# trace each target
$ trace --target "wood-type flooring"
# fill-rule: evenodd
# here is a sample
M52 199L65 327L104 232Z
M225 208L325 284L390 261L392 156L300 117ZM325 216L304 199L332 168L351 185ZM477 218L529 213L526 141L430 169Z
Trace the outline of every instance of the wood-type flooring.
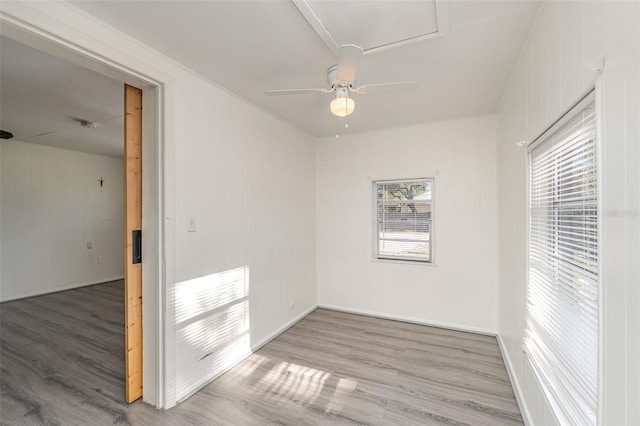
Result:
M124 344L123 281L113 282L0 304L0 425L11 425L376 425L523 425L497 343L494 337L318 309L222 376L171 410L159 411L140 401L129 405L124 402Z

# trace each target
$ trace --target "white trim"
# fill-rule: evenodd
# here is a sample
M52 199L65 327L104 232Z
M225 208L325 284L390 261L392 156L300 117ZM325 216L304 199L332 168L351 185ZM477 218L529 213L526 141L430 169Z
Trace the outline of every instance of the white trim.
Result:
M591 87L580 95L576 102L572 103L570 108L567 109L557 120L552 123L535 138L525 144L527 150L531 151L538 145L548 138L548 136L556 132L561 127L575 116L575 112L584 109L585 106L594 101L595 97L595 91L594 87Z
M47 291L41 292L31 292L22 294L5 300L1 300L0 303L10 302L22 299L47 295L57 293L74 289L84 287L111 282L124 279L124 275L121 276L111 277L68 285Z
M163 323L165 319L164 311L161 307L166 293L166 276L162 253L164 246L165 230L163 217L164 207L164 183L161 179L164 175L165 148L163 132L164 126L164 87L160 86L143 87L143 158L143 200L142 209L145 213L142 218L142 230L147 236L143 241L143 301L147 301L147 308L143 302L143 330L153 329L153 337L143 332L143 363L150 364L149 358L153 359L152 367L146 370L153 370L154 374L145 374L143 365L143 401L157 407L162 407L165 385L164 364L165 354L163 350L165 338ZM144 395L144 389L150 389L155 392L148 391Z
M291 0L303 16L308 23L334 54L337 55L338 48L338 44L332 36L329 31L321 20L317 15L307 0Z
M251 344L251 351L252 353L258 350L271 341L300 321L318 308L318 305L314 305L309 308L294 318L289 321L279 328L254 344Z
M596 424L601 424L603 380L602 375L603 358L602 294L602 258L601 254L602 246L602 213L603 209L602 190L601 153L602 142L600 138L602 134L601 129L602 118L600 114L602 106L601 82L598 76L595 82L596 86L591 86L580 95L574 103L560 115L558 119L551 124L537 136L524 144L526 161L525 176L525 183L526 242L526 252L524 304L524 332L526 336L528 308L528 297L530 282L531 209L531 179L532 153L535 148L545 141L590 104L595 103L596 133L596 169L598 189L598 244L598 289L599 293L598 316L598 374L597 391ZM525 366L533 372L534 380L539 388L542 398L559 424L564 424L568 422L563 412L564 410L558 403L556 398L550 396L549 385L542 380L535 371L535 367L527 354L525 344L523 340L521 344ZM530 417L528 424L532 424Z
M414 260L410 260L399 258L373 258L369 261L376 263L399 264L412 265L423 266L434 267L439 266L435 263L424 261Z
M449 14L449 0L435 0L436 12L437 27L438 27L437 35L444 36L448 34L451 28Z
M497 334L496 338L512 387L515 397L525 424L527 426L532 426L533 424L529 411L516 374L514 370L513 365L506 349L504 343L500 334Z
M172 161L173 139L169 137L172 123L167 117L167 95L173 94L173 77L152 66L143 58L133 58L125 49L101 42L99 34L118 32L98 21L89 19L96 27L94 32L88 33L84 31L88 16L75 7L63 2L30 3L26 2L3 3L0 7L0 22L3 35L11 34L12 38L31 44L35 43L35 47L68 61L103 74L120 81L142 88L144 92L155 90L156 114L152 114L157 121L152 125L155 129L156 170L153 176L155 187L143 190L143 195L152 191L157 198L155 205L158 210L155 224L148 232L157 233L152 255L155 265L148 265L159 274L155 282L149 282L143 273L143 291L150 290L155 293L149 302L143 304L143 339L154 341L151 345L143 343L143 376L150 374L156 375L155 389L144 388L143 399L158 408L169 408L175 404L175 389L171 389L175 376L174 359L167 360L167 356L175 347L175 337L171 335L167 321L172 319L165 299L168 287L174 283L173 271L167 268L175 262L175 254L167 248L167 241L173 245L175 229L167 225L173 216L173 198L172 185L174 172ZM153 357L147 357L144 347L153 347ZM148 320L153 321L155 330L149 331ZM139 50L143 45L133 43Z
M107 27L109 31L115 33L133 45L150 53L160 58L165 61L169 62L177 68L194 77L213 86L228 95L253 108L290 127L311 135L308 131L276 114L254 103L223 86L217 82L171 57L145 44L131 35L105 23L95 16L76 6L65 1L58 1L59 4L85 19L103 28Z
M274 339L283 333L303 319L308 315L317 309L317 305L313 305L299 315L292 319L282 326L255 344L251 345L250 350L245 355L241 357L219 373L210 379L206 381L176 401L177 403L181 403L186 400L205 387L212 383L227 372L229 371Z
M444 36L445 34L440 31L440 25L438 21L438 29L434 32L417 36L391 43L370 48L364 50L363 55L373 54L376 53L394 48L403 46L431 39L439 38ZM437 14L438 17L435 19L439 19L439 15ZM447 33L449 29L447 25ZM448 4L445 1L444 4ZM447 14L448 17L448 11Z
M134 79L125 83L138 86L141 82L154 86L158 85L157 81L122 64L111 60L93 50L88 49L68 39L53 33L14 14L10 11L0 10L0 17L3 24L1 34L6 36L36 49L44 51L59 58L99 73L118 81L121 75L127 75ZM103 66L110 68L111 72L105 72ZM96 68L95 63L101 65ZM94 62L92 65L87 59Z
M603 167L605 163L603 158L604 150L604 127L603 125L605 117L604 102L604 85L601 73L596 77L595 84L595 106L596 128L596 170L598 207L598 223L597 221L599 242L598 247L598 266L599 276L598 289L599 293L598 342L598 375L597 398L597 425L603 425L605 418L604 412L605 408L604 402L605 386L604 374L606 353L605 348L606 343L604 333L605 314L607 305L605 302L606 296L603 285L605 276L604 259L602 254L602 250L605 244L606 238L604 218L604 204L605 200L604 193L604 172Z
M428 326L452 330L492 336L496 336L497 334L496 330L444 322L397 315L366 310L357 309L340 306L325 304L318 304L318 309L326 309L341 312L367 316L415 324Z
M198 384L192 389L180 397L176 397L175 405L181 404L194 395L209 385L235 367L254 353L251 350L244 354L246 355L240 357L228 366L213 377Z
M378 52L434 38L438 38L447 35L450 29L449 10L448 0L434 0L436 12L436 31L429 33L417 35L406 39L364 49L364 55L378 53ZM296 7L316 33L336 56L340 45L333 37L328 29L310 5L308 0L291 0Z
M432 177L419 177L415 178L410 178L402 179L404 178L394 179L381 179L373 180L374 185L375 184L379 182L388 183L418 183L425 180L431 180L434 178Z
M436 266L434 251L435 244L434 219L435 213L436 179L437 173L429 177L383 179L369 179L372 187L372 205L371 216L372 232L371 261L376 262L390 263L413 264L417 263L427 265ZM429 260L407 257L400 257L396 258L390 257L380 257L379 252L378 213L377 183L414 182L420 182L422 181L431 181L431 199L427 201L430 203L431 210L429 240Z

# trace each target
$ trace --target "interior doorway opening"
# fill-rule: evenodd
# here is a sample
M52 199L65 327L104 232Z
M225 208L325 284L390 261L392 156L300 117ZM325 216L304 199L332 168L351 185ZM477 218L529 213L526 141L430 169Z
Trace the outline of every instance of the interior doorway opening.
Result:
M143 188L142 207L146 213L140 225L145 237L142 243L142 260L145 265L145 274L142 281L141 292L145 301L141 327L146 332L140 333L144 341L142 355L142 374L143 400L157 407L165 407L164 388L164 307L164 258L162 254L164 237L163 215L164 203L164 159L162 137L162 108L163 88L160 83L98 56L77 46L72 46L63 40L49 34L43 35L41 31L21 22L8 20L6 16L2 16L2 35L11 39L117 80L123 85L127 84L140 88L144 96L142 133L143 145L141 184Z

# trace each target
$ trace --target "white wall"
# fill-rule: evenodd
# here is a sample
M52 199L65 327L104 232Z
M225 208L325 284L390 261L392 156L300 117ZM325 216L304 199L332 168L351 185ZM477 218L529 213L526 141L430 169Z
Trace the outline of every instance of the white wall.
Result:
M603 57L606 64L602 76L602 90L598 93L602 108L601 166L603 199L601 244L602 256L602 365L601 422L606 425L640 424L640 350L640 251L640 144L639 139L640 101L640 2L571 2L545 3L518 65L506 90L499 109L499 189L500 245L499 338L504 349L525 414L533 424L550 425L556 422L522 354L524 320L526 249L525 151L514 144L519 140L531 140L569 108L583 92L593 86Z
M243 357L250 346L258 345L315 305L315 160L314 139L309 135L241 100L170 59L63 2L1 2L0 8L12 25L41 29L68 42L71 50L79 46L135 72L143 78L160 82L164 104L161 109L164 182L164 268L159 273L166 282L166 294L159 294L160 307L154 300L144 302L143 310L152 306L165 311L167 323L157 330L163 333L160 343L165 349L157 360L165 375L165 383L159 383L159 398L145 390L143 399L169 408L218 374L222 364L229 365ZM250 318L248 336L237 351L225 351L229 346L213 347L210 339L222 330L222 325L211 320L220 311L210 309L216 290L208 286L244 265L248 267L249 294ZM196 216L196 233L186 233L187 216ZM155 353L145 351L143 366L154 365ZM192 309L199 317L190 316L187 323L176 323ZM153 334L145 322L145 336ZM4 22L3 31L13 30ZM145 367L144 374L156 374ZM152 317L146 309L142 316Z
M189 142L176 146L176 273L176 319L178 371L178 401L234 362L250 345L254 347L283 326L315 305L315 150L313 138L263 113L201 80L184 78L178 85L176 93L176 114L183 117L202 114L184 121L192 137ZM202 291L194 303L188 303L195 290L185 290L185 285L197 288L204 282L234 281L234 291L238 293L237 303L220 311L216 299L228 300L213 290ZM225 334L228 344L238 345L234 356L216 348L219 341L203 332L199 339L194 339L194 330L204 327L214 334L216 327ZM248 341L240 335L245 327L241 320L230 320L234 309L240 309L241 295L248 296L250 312ZM186 216L196 216L197 228L196 233L184 232ZM232 321L231 330L223 330L224 321ZM202 357L211 351L217 352L218 356ZM239 289L244 285L248 286L246 292ZM204 301L207 307L198 307Z
M0 145L1 154L1 197L0 202L2 223L0 300L4 301L123 278L124 274L124 252L122 243L124 232L124 200L123 159L91 154L12 140L3 140ZM100 188L99 178L104 178L104 186ZM87 242L92 242L93 249L87 249Z
M497 325L497 259L496 128L494 116L390 129L317 140L317 280L319 305L472 330L495 332ZM373 180L424 177L436 178L434 188L434 266L372 261Z
M437 124L344 137L337 141L321 141L318 150L318 198L314 193L313 139L248 105L145 46L60 2L1 2L2 11L37 29L71 42L69 49L85 48L162 84L163 145L166 150L164 214L166 269L159 271L166 280L167 327L162 329L165 348L160 364L167 377L157 403L168 408L175 403L176 380L186 377L214 377L202 362L187 363L175 353L186 348L176 346L175 284L250 264L251 342L261 342L315 303L314 198L318 203L317 231L324 232L334 219L322 203L335 206L322 186L333 179L323 165L335 161L336 170L356 192L346 200L370 218L370 184L367 177L399 170L382 164L380 149L403 145L422 151L421 144L432 147L427 156L408 155L405 171L413 175L439 172L438 194L446 188L462 190L461 196L443 191L445 214L435 212L438 241L436 247L439 267L426 267L367 263L370 252L368 219L349 230L359 242L343 242L355 250L345 254L362 268L358 280L372 284L351 292L337 287L330 279L352 285L355 269L326 252L327 236L319 234L318 259L319 301L465 326L496 329L495 282L495 183L482 185L479 179L469 180L466 167L490 181L496 156L490 155L495 137L491 118ZM533 68L525 58L503 101L500 118L500 283L500 331L520 382L528 386L520 357L524 275L524 156L512 143L535 133L534 126L563 108L594 72L582 67L600 51L607 51L607 104L612 112L626 104L626 115L612 115L620 124L608 126L608 183L619 198L608 201L612 209L610 257L619 256L621 273L610 281L611 305L620 308L610 313L608 363L627 367L607 376L607 424L637 423L639 371L632 361L638 359L638 293L637 210L637 130L637 59L626 61L625 52L637 51L638 3L549 3L548 21L536 32L549 48L529 51L544 57L544 69ZM456 206L471 207L488 220L479 229L484 244L480 255L451 223L463 214ZM238 208L224 211L226 198L250 206L271 206L263 211ZM186 216L197 216L197 233L185 233ZM539 419L537 397L529 390L526 399ZM269 189L268 185L291 183L298 192ZM473 261L483 274L472 274L462 267ZM273 197L293 210L279 211ZM430 135L441 135L446 144L438 144ZM294 310L287 307L291 294L296 302ZM465 262L456 262L456 251L463 253ZM368 174L367 160L378 166ZM348 155L353 161L342 161L338 155ZM472 229L464 220L456 226ZM447 242L447 235L456 237L456 243ZM474 144L463 141L481 141L476 152ZM378 139L365 145L364 137ZM465 216L475 226L481 221ZM529 91L542 97L526 97ZM366 148L356 154L358 144ZM145 392L145 400L156 400ZM221 219L231 220L226 228Z

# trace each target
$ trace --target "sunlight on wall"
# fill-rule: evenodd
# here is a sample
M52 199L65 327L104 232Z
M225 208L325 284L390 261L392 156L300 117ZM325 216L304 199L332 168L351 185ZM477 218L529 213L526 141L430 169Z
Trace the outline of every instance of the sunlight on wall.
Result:
M175 293L176 312L177 354L178 365L183 366L183 370L176 375L178 401L183 399L225 371L250 353L249 316L249 266L245 266L177 283Z
M176 322L180 323L203 313L217 308L225 304L233 302L239 299L248 297L249 291L249 266L241 267L177 283L175 291L176 303Z
M181 369L176 376L177 401L181 401L214 379L251 353L250 347L249 298L249 266L244 266L177 283L175 291L177 347L176 357ZM271 358L255 353L238 366L236 373L245 378L260 377L252 386L252 394L281 406L307 406L314 403L328 413L340 413L349 403L349 399L358 384L358 380L337 377L328 372L307 366Z

